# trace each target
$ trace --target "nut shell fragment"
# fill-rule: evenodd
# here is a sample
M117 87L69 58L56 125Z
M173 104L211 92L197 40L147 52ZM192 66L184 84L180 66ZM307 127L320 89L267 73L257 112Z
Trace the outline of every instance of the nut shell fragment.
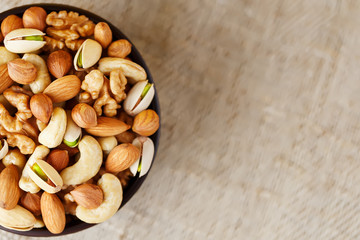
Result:
M0 208L0 225L6 228L11 229L18 231L29 231L33 228L36 221L36 220L33 214L29 211L22 207L18 205L16 207L10 210L7 210Z
M29 176L40 188L46 192L51 193L55 193L60 191L64 182L56 170L48 163L42 160L36 160L35 162L41 169L52 183L50 183L44 180L31 169L29 172Z

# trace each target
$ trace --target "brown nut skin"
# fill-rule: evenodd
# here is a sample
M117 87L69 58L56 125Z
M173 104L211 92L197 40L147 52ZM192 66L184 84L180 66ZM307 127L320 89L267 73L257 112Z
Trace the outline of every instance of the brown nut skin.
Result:
M86 128L85 130L90 134L94 136L104 137L117 135L123 132L128 130L131 126L117 119L108 117L98 117L97 121L97 125L94 127Z
M90 209L94 209L100 206L103 201L103 193L102 189L98 186L93 184L89 184L85 183L76 187L75 189L70 192L74 199L77 204L86 208Z
M94 37L101 45L104 49L108 47L112 40L112 32L108 24L104 22L100 22L96 24L94 31Z
M46 161L52 166L55 167L53 168L59 172L68 166L69 162L69 155L67 150L55 149L51 151L47 157Z
M37 75L37 70L36 68L33 64L28 61L19 58L11 61L7 63L8 71L8 73L11 79L16 82L20 84L29 84L33 82L36 79Z
M107 158L105 163L105 167L106 171L113 173L117 173L124 170L128 168L140 158L140 150L136 147L133 145L129 143L125 143L119 145L112 149Z
M88 128L95 127L97 124L97 117L96 112L93 107L85 103L78 103L72 110L71 115L73 120L79 127L84 128Z
M2 21L1 26L1 32L4 37L10 32L16 29L23 28L23 22L21 18L15 15L9 15Z
M24 12L23 17L23 26L26 28L32 28L37 29L43 32L46 26L46 20L47 14L45 10L43 8L39 7L30 7Z
M7 64L4 64L0 66L0 94L14 83L14 82L10 77L8 73L8 71Z
M47 86L43 93L50 97L51 99L54 103L63 102L68 100L76 96L80 91L81 82L79 78L77 76L73 75L66 75L66 76L59 78L51 83L51 84Z
M44 192L41 197L41 211L44 223L47 228L50 232L54 234L58 234L62 232L64 229L66 224L66 220L64 207L61 201L57 196L56 194L52 194L45 192Z
M155 111L150 109L148 109L141 112L137 115L135 116L132 128L132 130L140 135L145 136L149 136L153 134L158 130L159 126L159 117Z
M20 199L21 191L18 184L19 180L19 174L18 169L15 165L11 164L10 164L1 172L0 177L0 207L9 210L14 209L17 204L19 200Z
M33 115L39 120L44 123L48 123L50 119L51 115L53 111L53 104L51 99L46 95L42 93L38 93L40 94L33 95L30 100L30 109Z
M40 198L41 200L41 193L31 194L33 193L27 192L22 196L20 201L22 206L24 207L35 215L35 216L39 216L41 213Z
M113 57L125 58L125 57L131 53L132 44L127 40L125 39L121 39L111 43L108 49L108 56Z
M53 52L48 56L47 63L48 68L50 72L54 77L59 78L63 77L66 73L68 73L72 66L72 56L67 52L62 50L58 50Z

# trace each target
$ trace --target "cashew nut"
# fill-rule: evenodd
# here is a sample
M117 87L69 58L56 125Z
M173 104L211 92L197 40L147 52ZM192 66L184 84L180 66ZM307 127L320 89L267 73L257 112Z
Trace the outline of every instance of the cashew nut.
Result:
M22 207L18 205L16 207L10 210L6 210L2 208L0 208L0 225L1 225L6 228L11 229L18 231L28 231L32 229L34 227L36 220L33 214L29 211Z
M99 143L101 147L105 154L111 153L110 152L111 150L118 145L117 139L113 136L108 136L110 137L101 137L97 138L97 140Z
M106 172L101 178L98 182L98 185L102 190L104 194L104 200L101 205L97 208L93 209L87 209L79 205L76 209L76 216L81 220L87 223L99 223L105 221L110 218L116 213L120 206L122 201L123 195L122 187L120 182L118 178L112 174Z
M53 110L53 112L50 121L46 128L39 134L38 141L49 148L54 148L60 145L61 144L65 133L67 121L66 113L64 109L57 107Z
M98 172L102 163L103 157L102 149L96 139L88 135L83 137L79 143L78 147L80 152L80 159L73 165L64 169L60 174L63 180L64 186L81 184L87 181L96 175Z
M19 170L21 170L23 169L25 165L26 159L25 155L22 154L19 149L15 148L10 150L9 151L2 160L4 165L7 166L11 164L13 164L18 167Z
M30 177L29 175L29 171L33 171L29 168L34 164L36 160L40 160L45 159L45 158L48 154L51 151L45 146L41 145L36 147L33 153L28 160L22 172L22 175L19 182L19 187L23 190L27 192L34 193L36 193L40 191L40 187L36 185Z
M3 46L1 46L0 49L0 65L5 64L10 61L14 59L18 58L20 57L16 54L9 51Z
M29 54L24 54L23 59L29 62L30 62L36 67L37 71L37 76L34 82L30 83L29 85L33 93L36 94L44 91L44 90L51 82L51 80L46 63L43 58L35 54L27 53Z

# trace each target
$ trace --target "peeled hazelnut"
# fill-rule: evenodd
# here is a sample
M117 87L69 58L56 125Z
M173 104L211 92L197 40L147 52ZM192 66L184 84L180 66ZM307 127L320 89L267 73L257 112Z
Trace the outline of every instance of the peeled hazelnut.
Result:
M38 216L41 214L40 201L41 194L40 193L36 194L33 194L29 192L26 192L21 198L21 203L23 207L24 207L31 212L36 216Z
M30 7L24 12L23 17L23 24L25 28L34 28L39 30L42 31L45 29L46 25L46 20L47 14L45 10L43 8L39 7Z
M93 209L99 207L103 201L103 193L100 187L96 185L92 184L83 184L73 189L70 193L74 199L77 204L84 207L89 209Z
M47 162L51 165L59 172L68 166L69 162L69 155L67 150L55 149L51 151L47 157Z
M129 55L131 51L132 45L128 40L124 39L120 39L111 43L108 49L108 56L113 57L125 58L128 54Z
M145 136L149 136L153 134L158 130L159 126L159 117L155 111L150 109L148 109L141 112L137 115L135 116L132 128L132 130L140 135Z
M104 22L100 22L96 24L94 31L94 37L101 45L104 49L111 43L112 39L112 32L108 24Z
M95 127L97 124L97 116L95 111L94 108L89 105L85 103L78 103L72 110L71 115L73 120L79 127L86 128Z
M2 34L4 37L10 32L16 29L23 28L23 22L21 18L15 15L9 15L2 21L1 26L1 30Z
M53 104L51 99L46 95L42 93L38 93L40 94L33 95L30 100L30 108L33 115L39 120L44 123L48 123L50 119L51 115L53 111Z
M123 143L125 144L121 144L116 147L112 149L106 160L105 165L106 171L113 173L117 173L124 170L128 168L140 158L140 151L138 148L133 145L129 143Z
M70 69L72 65L72 59L71 54L67 52L62 50L57 50L59 51L55 51L50 54L47 60L47 65L50 72L54 77L59 78L63 77Z
M8 72L11 79L20 84L27 84L31 83L36 79L37 75L37 70L35 66L31 63L25 60L21 59L15 59L7 63L8 68Z

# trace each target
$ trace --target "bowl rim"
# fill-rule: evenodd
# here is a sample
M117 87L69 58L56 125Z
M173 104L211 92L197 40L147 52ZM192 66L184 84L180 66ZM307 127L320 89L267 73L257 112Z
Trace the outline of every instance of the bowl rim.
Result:
M130 39L109 21L93 13L83 9L69 5L63 4L41 3L36 3L34 4L28 4L12 8L0 13L0 22L9 15L13 14L18 15L22 15L25 10L30 7L36 6L44 8L47 13L54 11L58 11L62 10L78 12L80 15L84 15L86 16L95 23L100 22L106 22L110 27L113 33L113 40L122 39L127 39L132 45L132 51L130 55L133 61L137 63L143 67L147 74L149 82L154 83L151 73L142 56ZM153 140L155 148L154 156L149 170L147 174L140 178L137 175L130 183L123 193L123 200L118 211L128 202L139 189L143 183L151 169L152 166L155 160L159 144L161 125L160 106L155 84L154 84L155 92L154 98L149 108L157 112L160 120L160 125L158 131L150 137ZM66 226L63 232L59 234L51 234L46 228L34 229L25 232L8 229L0 226L0 230L2 230L16 234L21 235L35 237L52 237L65 235L75 233L89 228L98 224L89 224L78 220L74 223Z

